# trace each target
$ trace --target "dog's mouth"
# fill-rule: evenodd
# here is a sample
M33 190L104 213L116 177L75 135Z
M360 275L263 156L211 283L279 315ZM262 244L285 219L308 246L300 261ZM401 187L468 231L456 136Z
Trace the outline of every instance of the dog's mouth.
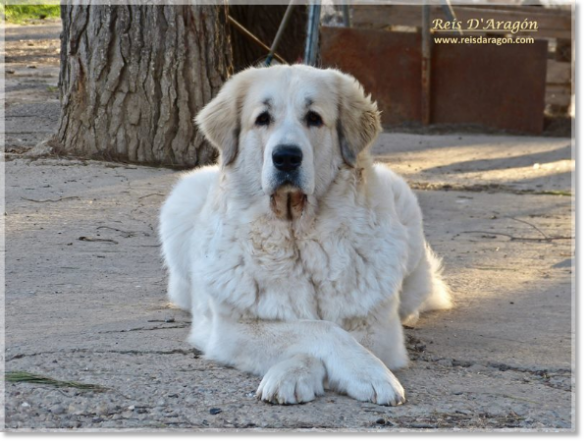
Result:
M285 184L277 189L270 197L271 203L271 209L278 219L291 221L301 217L307 203L307 195L299 188L289 184Z

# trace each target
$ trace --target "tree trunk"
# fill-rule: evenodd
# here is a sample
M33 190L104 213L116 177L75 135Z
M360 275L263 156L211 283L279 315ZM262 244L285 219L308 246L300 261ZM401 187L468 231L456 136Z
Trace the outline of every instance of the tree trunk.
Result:
M230 5L230 15L250 31L270 48L288 6L285 5L262 5L257 6L245 5ZM294 10L288 22L283 35L277 48L277 52L290 64L303 61L307 21L307 7L303 5L294 6ZM264 62L267 52L249 40L232 27L231 36L234 59L234 70L237 72L250 66Z
M55 143L59 151L87 157L155 165L189 167L215 162L217 155L216 150L207 144L192 122L195 115L217 92L230 74L232 57L229 39L226 6L80 6L62 5L63 30L61 56L60 88L62 109L60 124Z

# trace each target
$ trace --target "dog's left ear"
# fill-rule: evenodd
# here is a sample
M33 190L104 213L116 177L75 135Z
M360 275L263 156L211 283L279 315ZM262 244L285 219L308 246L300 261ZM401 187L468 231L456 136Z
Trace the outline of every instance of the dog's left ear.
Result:
M244 95L248 87L248 80L250 71L255 68L251 68L236 75L227 81L215 98L204 107L194 119L200 129L211 144L218 149L221 155L221 162L222 166L226 166L233 162L237 155L238 151L240 127L240 112Z
M339 116L337 124L338 136L343 160L351 167L355 167L358 154L370 145L381 131L380 116L376 102L372 101L370 95L366 96L363 88L355 78L349 75L338 72L338 96Z

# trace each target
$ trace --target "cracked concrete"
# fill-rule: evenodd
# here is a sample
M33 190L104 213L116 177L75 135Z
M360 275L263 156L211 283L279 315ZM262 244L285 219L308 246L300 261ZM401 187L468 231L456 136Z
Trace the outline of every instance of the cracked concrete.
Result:
M6 156L6 371L26 371L60 380L96 384L109 389L103 392L21 383L6 382L6 429L12 431L52 429L251 430L299 429L376 431L453 429L570 431L574 429L573 321L574 215L571 174L574 168L569 139L476 135L417 135L385 133L373 149L378 159L387 162L417 187L429 242L444 259L447 278L457 297L453 311L426 314L414 328L405 329L412 366L396 373L407 391L407 404L394 408L364 403L330 392L310 404L284 407L265 404L253 398L260 379L206 360L186 344L190 315L169 306L165 294L166 277L162 269L156 234L157 210L178 175L175 171L75 159L27 157L24 153L38 141L24 142ZM19 106L23 100L7 91L10 106ZM6 125L7 139L14 136L19 126Z

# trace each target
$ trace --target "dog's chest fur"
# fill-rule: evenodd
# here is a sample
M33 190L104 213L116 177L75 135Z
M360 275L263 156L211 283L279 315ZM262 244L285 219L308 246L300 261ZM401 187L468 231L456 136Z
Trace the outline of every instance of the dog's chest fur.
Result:
M202 236L197 235L199 245L205 256L194 260L194 280L203 283L203 288L210 297L246 317L269 320L316 319L328 320L340 324L351 318L366 317L384 301L396 300L401 286L408 247L405 229L399 222L379 218L375 212L366 208L356 207L346 210L342 207L324 216L318 216L307 226L297 230L292 223L261 217L251 223L245 224L236 219L230 220L223 219L220 228L212 223Z

